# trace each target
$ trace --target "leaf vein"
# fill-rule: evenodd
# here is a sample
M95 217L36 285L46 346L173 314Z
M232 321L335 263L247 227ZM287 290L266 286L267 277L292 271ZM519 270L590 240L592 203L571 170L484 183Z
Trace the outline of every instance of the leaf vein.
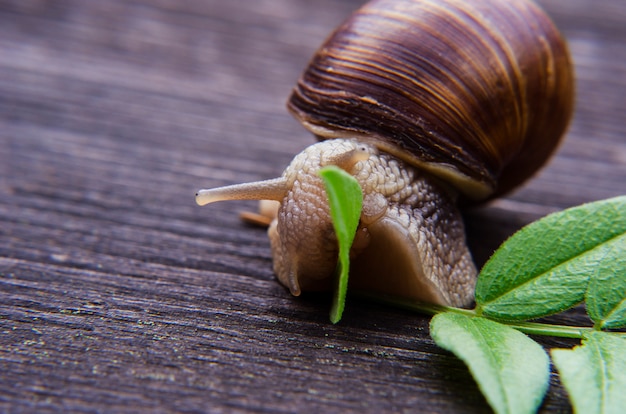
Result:
M558 269L565 267L582 258L590 254L595 250L602 248L608 244L610 244L622 237L626 236L626 230L625 232L617 234L588 249L586 249L548 269L539 273L524 281L523 283L512 285L497 296L490 300L481 304L482 305L486 305L495 301L498 299L524 287L529 286L533 283ZM589 281L589 277L587 277L587 285Z

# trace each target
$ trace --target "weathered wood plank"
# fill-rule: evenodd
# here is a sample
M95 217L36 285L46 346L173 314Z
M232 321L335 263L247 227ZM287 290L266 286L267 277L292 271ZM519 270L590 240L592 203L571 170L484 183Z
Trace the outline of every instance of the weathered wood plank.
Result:
M254 203L240 202L199 209L192 200L197 188L277 176L295 153L313 141L284 110L284 101L307 59L330 30L361 2L356 0L178 1L112 0L108 2L0 0L0 379L0 411L222 411L333 412L368 411L485 412L489 409L462 363L435 346L428 336L428 318L350 298L344 321L335 327L327 322L328 298L319 294L296 299L274 281L266 232L240 223L236 211L254 208ZM618 0L590 1L542 0L568 38L576 64L578 83L577 113L565 143L545 171L519 191L487 207L466 213L470 243L479 264L514 230L549 212L584 202L626 193L626 50L626 5ZM554 376L543 411L569 410L565 392ZM585 322L584 313L578 310L556 320ZM540 339L546 346L572 345L572 340Z

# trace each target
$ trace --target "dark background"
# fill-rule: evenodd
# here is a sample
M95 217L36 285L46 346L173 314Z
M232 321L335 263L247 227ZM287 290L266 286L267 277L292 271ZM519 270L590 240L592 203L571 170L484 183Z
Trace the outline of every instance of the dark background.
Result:
M463 364L428 339L429 317L350 298L343 322L333 327L328 321L328 296L291 297L274 279L266 231L241 223L237 211L256 208L253 202L223 203L200 209L192 197L198 188L277 177L294 155L314 140L285 110L284 103L296 79L317 46L362 1L330 0L127 0L90 1L0 0L0 412L184 411L359 412L486 412L490 410ZM468 238L479 264L514 230L548 213L578 204L626 193L626 2L619 0L540 0L569 41L576 67L578 93L576 114L565 141L546 169L522 189L484 208L467 213ZM554 374L542 411L570 411L565 391ZM552 321L586 323L581 308ZM546 347L574 345L576 341L538 338Z

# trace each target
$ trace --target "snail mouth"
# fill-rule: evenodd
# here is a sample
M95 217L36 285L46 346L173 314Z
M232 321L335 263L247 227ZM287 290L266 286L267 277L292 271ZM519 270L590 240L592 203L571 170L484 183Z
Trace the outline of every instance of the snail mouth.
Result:
M279 282L287 288L293 296L300 296L302 292L318 292L331 290L333 277L338 255L332 227L321 233L325 235L320 243L315 243L311 240L306 239L297 243L284 242L292 239L288 237L279 237L278 223L275 219L269 227L268 233L272 247L274 271Z
M297 263L292 262L290 266L290 270L286 276L282 276L281 274L277 274L279 281L289 289L290 293L294 296L300 296L302 292L322 292L331 290L332 286L333 276L333 272L317 272L312 276L303 272L298 268Z

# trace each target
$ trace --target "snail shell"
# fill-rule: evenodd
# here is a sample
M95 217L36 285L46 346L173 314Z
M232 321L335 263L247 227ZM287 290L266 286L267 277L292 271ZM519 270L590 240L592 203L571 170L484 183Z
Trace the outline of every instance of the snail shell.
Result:
M508 191L532 175L552 154L565 130L573 109L573 72L565 42L548 16L530 0L373 0L356 12L330 36L313 57L289 99L288 108L302 124L320 139L358 136L383 150L445 179L471 199L481 199Z
M373 0L354 13L326 41L312 59L288 100L288 108L320 141L296 156L280 178L201 191L195 200L201 205L221 200L242 199L277 200L278 206L269 215L269 233L277 278L296 296L303 290L327 288L337 263L337 245L323 183L316 173L325 165L337 165L356 177L364 193L363 211L351 253L350 286L446 305L467 306L472 303L477 272L466 244L462 219L457 207L458 198L474 201L490 199L520 184L543 165L558 145L573 111L573 73L566 45L551 20L531 0Z

